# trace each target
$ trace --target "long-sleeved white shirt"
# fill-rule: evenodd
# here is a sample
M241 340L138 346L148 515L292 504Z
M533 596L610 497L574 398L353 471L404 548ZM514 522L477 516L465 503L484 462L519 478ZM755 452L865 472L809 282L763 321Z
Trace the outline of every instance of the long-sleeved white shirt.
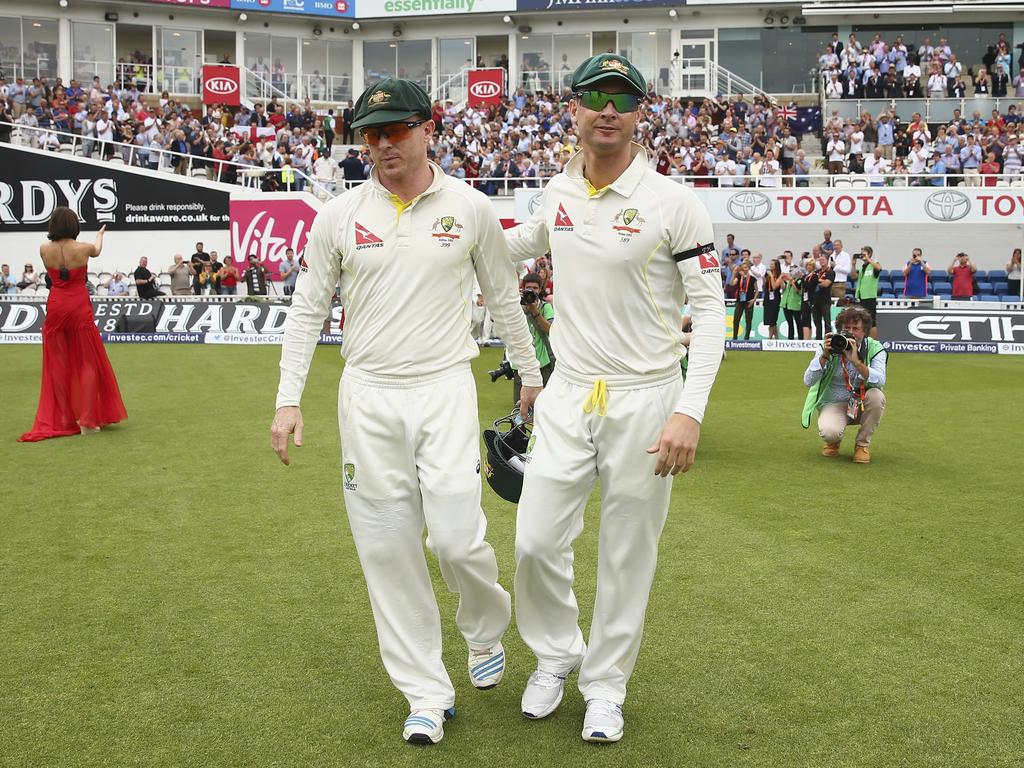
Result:
M313 353L337 284L346 319L342 352L348 364L373 375L413 377L434 374L476 358L480 351L471 334L475 287L478 281L491 315L526 386L541 386L542 381L529 328L519 302L518 283L497 216L486 196L430 164L435 178L427 190L401 209L376 177L326 203L314 220L284 328L277 407L299 404Z
M721 360L724 344L725 310L718 253L714 250L711 218L692 190L649 169L645 150L637 146L632 163L612 184L594 194L583 174L584 153L577 153L545 189L536 211L527 222L505 232L513 258L521 262L550 250L557 275L556 318L550 338L557 360L556 368L582 379L636 380L668 371L682 356L681 310L688 296L693 321L686 384L674 410L701 421Z

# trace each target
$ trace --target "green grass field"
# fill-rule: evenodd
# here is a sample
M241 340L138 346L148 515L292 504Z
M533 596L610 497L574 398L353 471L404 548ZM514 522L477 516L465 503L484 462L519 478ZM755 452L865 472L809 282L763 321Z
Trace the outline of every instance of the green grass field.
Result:
M849 440L839 461L821 458L816 432L799 429L804 354L730 353L711 399L695 470L677 479L640 659L629 693L625 741L609 747L586 746L579 737L584 704L573 684L555 716L531 723L518 714L518 700L533 661L513 629L506 638L511 670L497 690L476 692L465 677L465 648L454 627L454 603L432 562L459 711L439 746L420 750L399 740L406 703L391 686L379 661L368 601L342 505L335 399L341 363L333 347L318 350L304 404L306 443L285 469L268 448L278 348L108 346L131 418L99 434L21 445L14 440L33 420L40 362L38 347L3 347L0 386L4 401L0 448L3 488L0 534L0 766L897 766L1024 766L1024 568L1020 479L1024 358L906 355L890 358L887 414L875 437L872 466L852 465ZM485 489L484 499L504 584L511 585L515 509ZM594 597L597 508L592 502L577 550L578 594L586 623ZM499 359L490 349L477 362L482 424L507 409L509 386L488 384L483 372Z

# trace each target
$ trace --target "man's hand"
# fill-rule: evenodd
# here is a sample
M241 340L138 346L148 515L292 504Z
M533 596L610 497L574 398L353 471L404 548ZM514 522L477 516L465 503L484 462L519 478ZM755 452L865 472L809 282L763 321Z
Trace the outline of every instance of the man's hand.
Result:
M666 477L670 473L674 476L681 472L687 472L694 462L700 435L700 423L686 414L674 413L669 418L655 443L647 450L647 454L658 454L658 459L655 468L655 475Z
M523 305L524 312L533 317L537 317L540 312L540 304L539 300L527 305Z
M283 406L278 408L271 426L271 443L274 450L284 465L290 465L290 459L288 453L288 436L294 433L294 445L299 448L302 444L302 437L303 421L300 408L296 406Z
M543 391L543 387L535 387L523 386L521 389L519 407L520 416L525 420L529 417L529 413L539 395Z

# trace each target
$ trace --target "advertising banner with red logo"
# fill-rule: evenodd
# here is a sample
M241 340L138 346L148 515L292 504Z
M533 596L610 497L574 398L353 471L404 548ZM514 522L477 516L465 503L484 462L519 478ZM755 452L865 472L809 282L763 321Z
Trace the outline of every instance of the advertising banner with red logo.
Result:
M239 106L241 102L241 91L240 70L238 66L224 65L203 65L202 70L202 95L204 104L222 104L230 106Z
M230 203L230 251L233 259L244 263L250 255L256 255L261 263L276 277L280 263L284 258L287 247L294 250L296 258L300 257L306 245L310 229L317 211L318 200L307 194L297 194L293 197L265 197L250 200L232 199Z
M486 69L470 69L468 73L468 88L467 105L475 107L500 104L504 93L505 75L505 70L501 68L488 68Z

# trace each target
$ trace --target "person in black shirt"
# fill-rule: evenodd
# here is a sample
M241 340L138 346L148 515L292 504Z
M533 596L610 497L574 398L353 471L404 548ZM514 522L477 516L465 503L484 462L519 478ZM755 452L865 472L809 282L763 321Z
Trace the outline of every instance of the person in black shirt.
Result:
M359 156L358 150L353 148L348 150L347 156L340 164L346 182L361 182L365 180L365 172L363 163Z
M148 257L141 257L139 263L139 267L134 271L133 275L137 290L138 296L143 299L150 299L165 295L159 288L157 278L148 268Z
M354 120L353 102L350 100L347 107L342 112L342 143L347 144L354 144L354 132L351 126Z
M210 256L204 250L204 244L201 242L196 242L196 252L189 258L194 271L193 286L193 294L200 295L203 289L203 285L199 281L198 276L203 273L206 264L210 263Z
M806 258L804 265L805 273L801 282L801 297L800 326L805 340L810 340L812 324L812 299L816 291L817 281L816 262L815 258ZM820 254L820 247L816 245L814 249L816 254Z
M812 320L815 330L815 339L823 340L826 329L831 328L831 286L835 279L835 272L830 268L828 255L822 254L818 257L818 262L816 270L816 283L814 292L811 298Z
M778 339L778 317L781 304L781 297L783 285L783 276L779 259L772 259L767 273L763 282L763 300L764 324L769 327L769 339Z
M247 291L249 295L268 295L267 278L268 270L260 264L257 255L253 254L248 257L248 267L242 275L247 287Z

